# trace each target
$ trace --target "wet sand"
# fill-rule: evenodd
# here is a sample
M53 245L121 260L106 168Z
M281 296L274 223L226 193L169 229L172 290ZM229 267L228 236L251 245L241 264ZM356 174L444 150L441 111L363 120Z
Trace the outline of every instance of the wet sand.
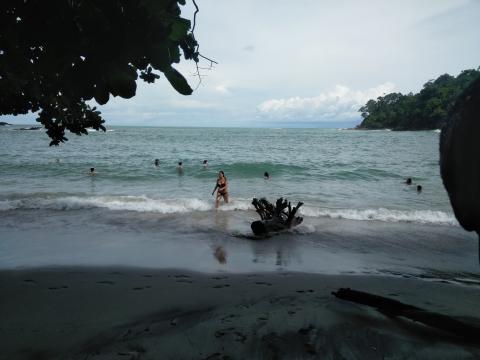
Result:
M480 317L480 288L478 284L464 285L402 277L347 275L326 275L283 272L240 274L206 274L175 270L157 270L130 268L59 267L0 271L0 359L308 359L312 358L333 359L465 359L480 358L480 344L467 343L453 336L405 319L390 318L371 308L337 299L330 293L341 287L349 287L384 296L432 311L439 312L477 324Z

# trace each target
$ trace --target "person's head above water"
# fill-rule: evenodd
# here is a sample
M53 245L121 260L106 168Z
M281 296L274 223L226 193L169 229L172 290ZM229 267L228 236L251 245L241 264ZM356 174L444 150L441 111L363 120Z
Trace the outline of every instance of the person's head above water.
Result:
M179 160L178 165L176 168L176 172L177 170L178 175L183 175L184 173L183 163L184 162L180 161Z
M158 166L159 164L159 159L155 159L154 163L156 163L154 164Z
M264 172L264 177L265 179L269 179L270 177L268 172Z
M207 160L203 160L203 164L206 165L207 165L208 161Z
M411 185L412 183L412 178L407 178L405 181L405 182L407 185Z
M418 185L417 187L417 191L418 193L422 192L423 189L421 185Z
M90 168L90 172L92 173L96 170L93 168L94 167Z

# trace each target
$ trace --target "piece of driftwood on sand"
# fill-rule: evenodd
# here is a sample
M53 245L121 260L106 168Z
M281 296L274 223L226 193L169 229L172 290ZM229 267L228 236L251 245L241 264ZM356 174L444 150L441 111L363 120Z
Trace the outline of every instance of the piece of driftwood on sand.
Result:
M300 224L303 220L303 217L295 216L298 210L304 203L300 202L293 208L290 202L286 199L281 198L277 199L275 206L269 202L264 198L259 199L255 198L251 202L262 219L258 221L254 221L251 225L251 229L256 236L262 235L266 235L271 232L276 232L289 229Z
M384 297L348 288L341 288L336 292L331 293L338 298L349 301L373 307L385 315L391 317L395 317L400 316L449 333L457 337L467 341L477 343L480 335L480 326L466 323L445 315L433 312Z

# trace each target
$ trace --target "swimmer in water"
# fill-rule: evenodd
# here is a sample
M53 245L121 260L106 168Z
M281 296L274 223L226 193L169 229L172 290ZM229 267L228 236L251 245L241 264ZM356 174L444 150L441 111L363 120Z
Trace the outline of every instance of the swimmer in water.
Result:
M226 204L227 203L229 202L228 191L228 182L226 177L223 171L219 171L217 180L216 185L212 193L213 196L215 192L216 189L217 191L215 204L215 208L218 208L219 206L220 199L223 198Z
M203 160L203 167L206 168L208 167L208 160Z
M423 189L421 185L418 185L416 189L417 189L417 193L421 193Z
M264 174L264 178L265 180L269 180L270 178L270 176L268 172L265 172Z
M97 175L97 171L96 173L95 170L92 166L92 168L90 168L90 173L89 171L88 175L93 176Z
M178 163L177 168L176 168L179 174L183 174L183 162L181 161L179 162Z
M160 164L159 159L155 159L154 164L157 168Z
M412 178L408 178L405 180L405 184L410 185L412 185Z

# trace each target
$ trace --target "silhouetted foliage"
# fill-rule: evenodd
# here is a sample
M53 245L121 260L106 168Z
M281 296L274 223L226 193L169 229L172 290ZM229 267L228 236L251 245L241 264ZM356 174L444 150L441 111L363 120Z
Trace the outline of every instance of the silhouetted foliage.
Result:
M406 95L399 93L392 93L379 97L375 100L369 100L364 106L359 109L364 120L357 128L362 129L384 129L386 128L394 130L429 130L442 128L446 122L448 113L458 97L474 80L480 76L480 68L477 70L472 69L463 71L456 77L445 74L424 84L423 88L419 93L415 94L410 93Z
M95 107L91 107L85 102L94 98L100 106L108 102L110 95L130 98L135 96L138 76L147 83L152 83L161 76L153 70L161 72L174 88L181 94L188 95L192 93L192 89L182 75L171 65L180 62L181 50L186 60L199 61L198 45L191 30L191 21L180 17L180 5L185 5L185 0L42 0L1 0L0 8L0 115L16 115L39 111L37 121L44 125L52 140L50 145L57 145L65 140L65 129L78 135L87 133L86 128L103 129L104 121Z

